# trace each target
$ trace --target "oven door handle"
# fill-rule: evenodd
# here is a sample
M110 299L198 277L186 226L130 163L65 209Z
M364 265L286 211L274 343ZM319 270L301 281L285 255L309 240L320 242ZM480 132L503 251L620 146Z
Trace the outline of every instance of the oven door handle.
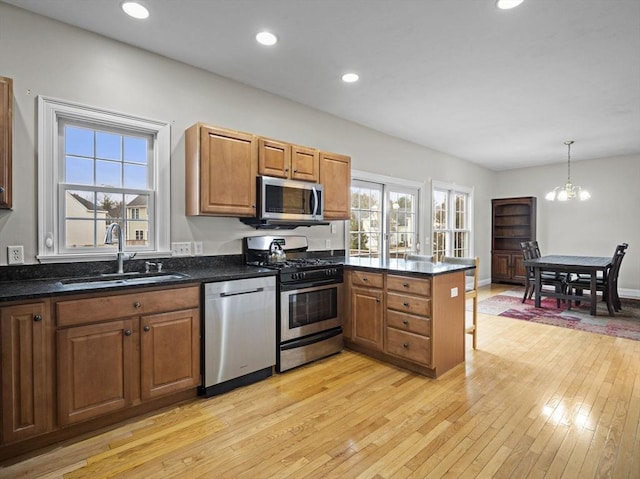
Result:
M325 280L321 280L315 281L308 283L288 283L282 284L280 289L282 292L299 291L304 291L318 289L328 289L332 286L338 286L343 284L343 280L329 279Z

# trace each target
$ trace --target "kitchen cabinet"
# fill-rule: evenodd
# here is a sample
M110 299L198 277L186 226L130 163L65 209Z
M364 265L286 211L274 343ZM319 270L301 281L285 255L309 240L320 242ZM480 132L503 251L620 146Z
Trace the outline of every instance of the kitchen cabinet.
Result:
M385 342L386 346L385 351L390 354L431 367L432 363L431 348L431 280L427 278L417 278L388 275L387 280L386 303L387 307L386 314Z
M12 206L12 141L13 119L13 82L11 78L4 77L0 77L0 208L10 209Z
M350 197L351 175L351 160L349 156L326 152L320 152L319 163L320 161L320 182L324 188L324 219L329 220L345 220L350 218Z
M258 140L254 135L215 127L197 123L185 131L185 175L186 215L201 215L247 217L256 217L256 180L258 164Z
M58 408L58 423L62 426L76 423L117 411L162 396L196 387L200 384L200 321L199 308L200 286L114 295L86 296L68 300L59 300L56 304L56 317Z
M436 377L465 361L465 302L464 295L465 281L464 272L460 271L432 276L415 276L389 272L373 273L368 270L350 269L348 273L351 292L351 305L345 328L345 345L350 348L430 377Z
M355 343L380 352L383 348L383 300L384 296L383 289L383 275L378 273L371 273L359 271L353 271L350 276L350 300L351 309L349 317L350 323L350 339Z
M492 199L492 282L501 283L525 284L526 278L526 269L523 264L523 257L520 245L521 242L534 241L536 237L536 197L519 197L515 198Z
M319 178L319 154L316 149L304 147L266 138L259 138L258 143L258 173L262 175L303 181L318 182Z
M39 301L0 307L0 316L2 395L2 443L6 444L40 435L53 429L54 408L53 395L53 332L49 299Z

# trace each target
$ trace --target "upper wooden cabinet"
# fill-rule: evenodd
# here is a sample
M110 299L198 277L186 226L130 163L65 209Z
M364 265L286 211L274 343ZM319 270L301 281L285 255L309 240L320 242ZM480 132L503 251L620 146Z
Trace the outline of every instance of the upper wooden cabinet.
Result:
M13 93L12 78L0 77L0 208L12 208L12 139L13 117Z
M259 160L258 171L260 175L314 182L318 182L319 176L319 154L316 149L304 147L266 138L259 138L258 143L258 156Z
M186 130L185 136L186 164L185 171L186 215L209 215L243 217L254 217L256 213L256 181L258 161L258 141L254 135L205 125L198 123Z
M324 219L329 220L342 220L349 219L350 215L350 205L351 161L350 157L338 154L325 152L320 152L320 182L324 188Z

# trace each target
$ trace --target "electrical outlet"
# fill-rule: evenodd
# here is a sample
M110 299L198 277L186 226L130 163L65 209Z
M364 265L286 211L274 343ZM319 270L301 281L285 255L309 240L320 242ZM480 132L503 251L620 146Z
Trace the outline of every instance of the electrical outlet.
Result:
M7 248L8 264L24 264L24 250L22 245L17 245L15 246L8 246Z
M193 252L195 256L203 255L203 242L201 241L196 241L194 242L193 243Z
M336 234L337 230L337 225L335 223L331 223L330 230L332 234Z
M172 256L191 256L191 242L172 242L171 245Z
M331 247L331 241L330 239L326 239L325 242L325 247L326 249L330 249Z

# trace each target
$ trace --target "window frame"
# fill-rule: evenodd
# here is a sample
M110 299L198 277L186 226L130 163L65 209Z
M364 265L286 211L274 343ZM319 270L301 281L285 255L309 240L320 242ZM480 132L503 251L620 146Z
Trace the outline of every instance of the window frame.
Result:
M474 234L474 216L473 212L474 208L474 187L467 187L451 183L442 182L437 180L431 180L431 234L430 238L431 244L431 254L436 256L435 247L434 236L437 231L443 231L447 233L448 237L446 243L445 256L456 256L456 252L453 249L453 237L456 232L461 232L468 231L469 237L468 256L464 257L474 257L474 242L473 238ZM448 195L448 204L447 229L436 230L434 227L436 213L433 202L436 190L441 191L446 191ZM468 206L466 214L467 218L467 228L455 228L455 193L466 194Z
M418 197L416 206L416 220L418 224L416 228L416 252L420 252L426 233L425 229L427 221L422 221L426 211L426 196L425 192L426 186L424 182L420 182L357 170L352 170L350 189L354 181L360 181L382 185L382 195L381 202L383 206L382 213L383 217L380 220L383 227L381 234L382 245L380 254L382 258L388 259L389 253L388 249L389 241L390 217L385 208L388 199L389 189L396 192L408 192L405 190L416 190ZM346 256L349 257L350 233L350 220L346 220L344 241L346 246L345 251Z
M154 192L155 200L150 201L148 206L150 213L152 208L155 219L155 225L149 224L149 233L153 235L154 249L138 250L139 258L170 255L170 155L171 147L170 124L163 122L49 97L39 96L38 101L38 259L41 263L55 262L104 260L114 258L117 250L68 252L64 246L63 229L60 224L62 211L61 182L63 154L59 131L61 121L77 122L94 125L95 128L115 129L150 136L152 140L150 159L153 163L153 173L150 182L150 190Z

